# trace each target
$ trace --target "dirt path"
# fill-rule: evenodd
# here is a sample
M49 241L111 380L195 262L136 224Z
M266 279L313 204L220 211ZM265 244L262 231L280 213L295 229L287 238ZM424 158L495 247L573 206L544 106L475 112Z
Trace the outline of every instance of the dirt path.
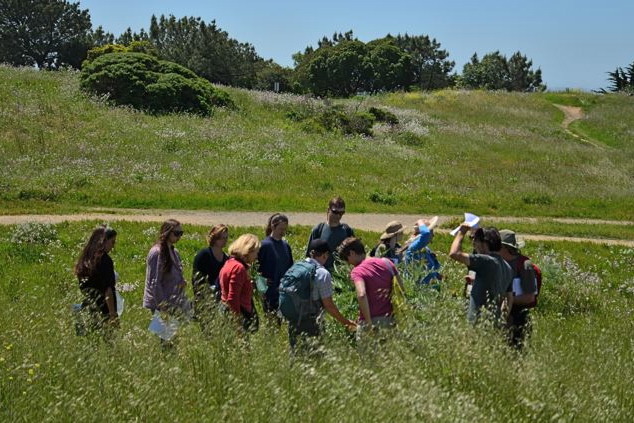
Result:
M272 212L223 212L184 210L148 210L126 209L96 209L85 213L61 215L10 215L0 216L0 225L9 225L29 222L50 223L72 222L90 220L109 222L120 221L145 222L161 222L168 218L175 218L185 224L208 226L218 223L223 223L233 226L263 226ZM344 221L354 228L379 232L383 231L386 223L392 220L398 220L411 228L414 222L422 216L407 214L360 214L350 213L345 215ZM624 240L585 238L521 234L527 240L586 242L613 245L620 245L634 247L634 241ZM294 212L288 212L288 216L291 224L312 226L326 218L324 213ZM619 221L584 219L559 218L547 220L568 224L593 224L634 225L634 221ZM537 223L546 219L519 217L483 217L483 219L496 224L503 223ZM440 223L456 220L456 216L440 216ZM447 229L437 229L442 233L449 233Z
M564 114L564 119L561 125L568 134L580 141L591 145L595 147L600 149L604 149L604 146L598 143L588 139L584 138L577 134L573 132L569 129L570 124L575 121L583 118L584 114L582 108L578 107L571 106L567 106L556 104L552 104L556 107L561 110Z

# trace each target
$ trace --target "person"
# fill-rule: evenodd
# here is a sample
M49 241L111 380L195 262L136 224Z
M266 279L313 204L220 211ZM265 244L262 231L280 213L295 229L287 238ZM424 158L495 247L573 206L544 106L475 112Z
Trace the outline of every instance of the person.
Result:
M116 274L113 261L109 255L110 251L115 247L117 232L104 224L95 228L83 249L74 269L74 273L78 279L80 290L84 296L81 309L87 309L90 313L92 324L96 327L101 327L105 321L113 326L118 326L118 320L116 296Z
M194 305L195 315L201 324L202 331L206 330L207 323L213 314L214 304L220 301L221 296L218 278L220 271L224 264L228 260L228 256L223 250L227 242L229 234L228 227L223 224L217 224L211 228L207 235L207 239L208 247L201 249L196 255L193 262L193 270L192 285L194 293Z
M260 247L260 242L257 236L252 234L243 234L230 245L228 251L230 256L222 268L219 275L219 281L221 289L221 299L222 309L237 320L244 332L253 332L258 329L259 323L253 300L253 288L249 273L250 268L257 258Z
M342 241L348 237L354 237L354 231L346 224L341 222L342 217L345 213L345 202L342 198L337 196L331 199L328 206L326 218L326 222L318 223L312 230L308 242L306 253L306 257L310 256L309 246L312 241L316 239L322 239L327 242L331 251L335 252ZM335 258L335 254L329 256L327 261L324 266L330 273L334 270Z
M258 256L259 272L266 280L268 288L264 295L263 307L265 312L270 313L277 313L279 302L279 294L278 290L281 278L293 264L293 258L291 248L287 241L283 239L288 227L288 217L279 213L274 213L268 220L265 232L266 238L262 241Z
M384 257L388 258L397 264L401 261L401 246L399 243L402 237L403 232L405 228L399 221L391 221L386 226L385 231L381 234L379 243L370 251L369 255L372 257Z
M473 324L477 323L483 307L489 307L496 320L496 324L500 325L505 318L502 314L512 306L512 273L510 267L499 254L501 246L500 235L496 228L477 228L473 233L472 239L475 253L469 254L462 251L462 243L466 234L471 230L471 226L462 223L452 243L449 254L451 258L467 266L469 270L475 272L475 279L469 297L469 306L467 314L468 321Z
M438 223L438 215L430 219L421 219L417 220L414 226L414 232L411 238L408 240L403 248L404 252L404 261L407 269L411 272L414 266L423 262L425 263L426 271L419 279L418 284L429 285L433 280L441 281L443 277L440 272L441 266L435 254L428 245L433 240L434 230Z
M297 322L289 322L288 333L291 350L295 351L298 340L310 337L320 337L322 329L320 323L324 310L341 324L351 331L356 330L356 323L344 317L337 307L332 298L333 293L332 278L330 273L324 266L331 253L328 243L320 239L316 239L311 242L309 246L310 257L305 259L305 262L312 264L316 267L313 283L311 290L311 299L317 306L316 312L302 318Z
M529 258L521 254L520 250L524 244L522 241L518 241L515 232L508 230L500 230L501 242L501 246L500 255L510 266L513 272L513 300L508 322L509 326L509 341L510 345L519 350L523 348L526 338L530 333L530 309L534 306L538 289L537 284L537 279L533 265Z
M393 262L386 258L366 257L364 245L358 238L350 237L344 240L339 247L339 257L354 267L349 275L354 285L359 306L359 315L358 319L361 330L365 331L369 329L380 328L392 328L395 323L391 299L393 286L393 280L395 276L399 285L403 289L402 280Z
M143 307L149 309L153 313L157 311L173 316L189 312L190 305L185 295L186 282L184 277L181 259L178 251L175 247L184 233L181 224L177 220L169 219L161 225L159 237L148 253L146 261L146 274L143 301Z

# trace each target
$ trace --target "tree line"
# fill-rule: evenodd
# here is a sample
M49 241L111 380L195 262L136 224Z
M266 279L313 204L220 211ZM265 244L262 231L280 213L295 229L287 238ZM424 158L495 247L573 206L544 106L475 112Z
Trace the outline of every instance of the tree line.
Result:
M129 47L133 42L144 42L149 52L159 59L178 63L213 83L253 89L271 89L276 82L281 91L327 96L346 97L362 92L367 93L414 89L431 90L449 87L530 92L545 90L541 69L533 69L533 62L519 51L508 58L497 51L486 54L480 59L475 53L459 75L454 69L455 63L437 40L425 35L390 35L367 42L359 41L351 31L321 38L315 47L309 46L293 55L294 67L288 68L259 56L253 45L233 39L212 20L209 24L199 17L152 16L148 30L133 31L129 28L117 37L100 26L93 30L88 9L82 10L78 4L63 0L0 0L0 61L19 66L31 66L53 70L68 66L80 69L91 49L109 46L114 52L117 46ZM634 85L634 63L628 67L608 74L614 91L629 89Z

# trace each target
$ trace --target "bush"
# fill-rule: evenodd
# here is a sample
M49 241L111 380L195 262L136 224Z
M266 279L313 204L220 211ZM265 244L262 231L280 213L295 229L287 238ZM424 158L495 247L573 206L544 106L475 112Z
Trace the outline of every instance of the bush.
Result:
M215 88L206 80L198 77L191 71L175 63L163 61L144 53L109 53L98 57L94 61L85 63L80 77L82 90L102 95L107 94L112 101L119 105L129 105L135 108L156 113L187 112L206 116L211 114L214 106L224 106L233 107L233 103L228 94Z
M395 125L399 123L397 116L392 112L374 107L370 107L369 112L374 118L376 122L382 122L386 123L390 125Z

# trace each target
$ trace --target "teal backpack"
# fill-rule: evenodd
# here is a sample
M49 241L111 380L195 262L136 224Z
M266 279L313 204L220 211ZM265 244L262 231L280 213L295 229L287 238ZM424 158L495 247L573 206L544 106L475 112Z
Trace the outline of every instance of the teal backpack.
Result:
M306 261L298 261L289 268L280 281L279 292L279 310L283 317L291 323L298 325L301 320L307 318L316 318L321 310L321 301L312 300L312 295L313 283L317 267L316 265Z

